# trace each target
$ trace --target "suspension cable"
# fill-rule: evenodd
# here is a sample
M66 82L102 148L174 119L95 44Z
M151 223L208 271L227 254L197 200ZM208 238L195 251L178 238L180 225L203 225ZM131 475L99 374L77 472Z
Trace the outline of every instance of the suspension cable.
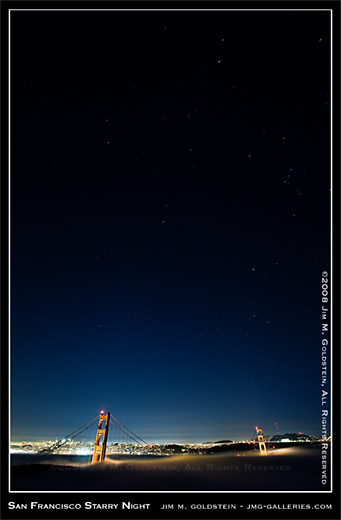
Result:
M133 432L122 423L116 418L111 414L110 414L112 418L116 421L128 431L132 434L144 444L149 444L144 440Z
M32 464L37 461L51 453L53 450L58 448L63 442L65 438L70 438L72 439L78 435L82 433L93 425L94 421L98 419L99 415L96 416L96 417L82 426L81 426L72 432L68 435L64 437L48 448L37 454L37 455L30 464ZM79 431L81 428L85 428L83 430ZM74 433L77 432L79 433Z
M131 438L134 442L136 442L141 445L143 446L143 444L137 439L133 437L123 430L116 424L112 421L109 421L124 434Z

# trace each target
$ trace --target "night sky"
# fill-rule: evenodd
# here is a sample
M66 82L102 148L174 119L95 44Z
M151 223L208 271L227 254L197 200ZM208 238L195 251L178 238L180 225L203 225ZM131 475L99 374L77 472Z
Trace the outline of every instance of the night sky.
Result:
M300 431L318 435L321 430L321 271L329 269L330 125L330 12L70 12L12 12L11 33L11 385L12 438L20 441L61 437L106 409L149 442L218 440L251 438L256 424L263 427L265 434L275 434L275 421L281 433Z

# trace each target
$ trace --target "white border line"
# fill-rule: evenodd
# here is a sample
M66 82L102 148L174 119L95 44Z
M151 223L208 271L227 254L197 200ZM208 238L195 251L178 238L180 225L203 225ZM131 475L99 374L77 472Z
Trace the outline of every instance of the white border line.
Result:
M12 491L10 488L10 475L11 467L10 463L11 421L10 395L11 343L11 300L10 296L11 282L11 251L10 247L11 243L10 235L11 213L11 189L10 148L11 150L10 118L11 114L10 105L11 101L10 94L11 85L10 66L10 32L11 12L36 12L34 11L59 12L91 12L96 11L109 12L149 12L153 11L164 12L227 12L225 11L235 12L330 12L330 56L331 60L330 71L330 79L331 83L330 90L330 151L331 155L330 178L331 185L330 200L330 215L331 229L330 234L331 244L330 248L331 262L330 276L329 280L333 280L333 223L332 219L333 199L333 126L333 50L333 9L132 9L122 8L120 9L9 9L8 18L8 71L9 75L8 86L9 90L8 95L8 161L9 167L8 196L9 214L8 237L9 256L8 275L9 331L9 428L8 464L9 493L315 493L320 494L333 493L333 461L332 457L333 449L333 410L332 406L333 398L333 378L332 367L333 353L332 334L333 296L331 284L330 289L331 306L330 323L331 370L330 377L330 408L331 448L331 459L330 474L331 490L323 491L308 491L304 490L284 491L259 490L255 491L246 490L240 491L231 490L197 491L172 491L168 490L160 491L153 491L125 490L117 491L113 490L103 491L93 491L89 490L79 491L60 490L56 491Z
M9 379L8 386L8 405L9 427L9 448L8 446L9 452L8 456L9 462L8 474L9 480L9 492L11 492L10 487L10 470L11 462L10 458L11 426L11 403L10 399L11 393L11 236L10 232L11 224L11 152L10 154L11 146L11 128L10 124L11 118L11 68L10 57L11 45L10 22L11 11L9 9L8 18L8 214L9 218L8 223L8 249L9 253L8 258L8 334L9 338L8 351L8 366L9 364L8 375Z
M331 436L330 449L330 474L331 490L333 490L333 441L334 437L333 426L333 346L334 348L333 339L333 291L332 287L333 275L333 10L330 10L330 275L329 279L330 285L330 332L329 336L330 354L330 432Z
M143 9L136 9L119 8L115 9L10 9L10 11L47 11L51 12L58 11L98 11L102 11L106 12L111 11L124 11L128 12L143 11L160 11L164 12L179 11L187 11L191 12L206 11L217 12L228 11L251 12L257 11L262 12L262 11L281 12L301 12L305 11L314 12L331 12L331 9L187 9L159 9L155 8Z

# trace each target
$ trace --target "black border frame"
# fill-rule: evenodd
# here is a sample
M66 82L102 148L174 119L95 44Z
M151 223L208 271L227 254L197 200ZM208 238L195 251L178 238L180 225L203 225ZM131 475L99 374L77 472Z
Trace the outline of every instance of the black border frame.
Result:
M94 0L50 0L25 1L7 0L1 2L1 34L2 38L1 53L2 72L1 79L1 106L2 168L1 183L2 203L1 236L2 240L1 259L2 291L1 295L2 321L2 337L1 362L3 374L2 382L1 445L1 508L3 520L27 518L43 519L72 518L166 518L230 518L327 519L340 520L340 440L340 378L339 374L340 362L340 322L339 315L340 291L340 93L340 0L290 0L286 1L266 0L262 1L254 0L225 1L187 0L183 1L141 0L112 1ZM197 494L189 493L142 493L117 494L109 496L110 492L100 494L88 492L74 494L70 493L23 493L8 492L8 353L9 316L7 287L8 287L8 148L8 13L10 9L82 9L86 8L105 9L111 8L138 9L156 8L161 9L225 8L230 9L320 9L333 11L333 215L333 343L334 347L333 358L333 440L333 492L313 494L304 492L292 494L288 493L263 493L259 495L250 493L230 493L225 495L221 493ZM111 501L112 497L117 502L129 500L138 503L151 503L150 510L126 510L120 514L119 512L86 510L52 510L47 512L35 510L8 510L8 502L29 503L33 500L43 503L82 503L89 501L99 503ZM199 502L203 504L222 503L237 503L237 511L211 510L190 510L190 503ZM323 504L332 504L332 510L299 509L293 510L284 507L288 504ZM271 504L281 504L283 509L260 509L247 512L244 508L248 503ZM187 506L187 510L159 510L162 503L181 503Z

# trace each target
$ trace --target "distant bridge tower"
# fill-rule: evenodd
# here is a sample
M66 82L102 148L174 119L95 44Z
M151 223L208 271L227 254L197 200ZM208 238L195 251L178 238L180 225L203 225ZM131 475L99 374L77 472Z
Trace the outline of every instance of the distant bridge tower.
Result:
M101 410L96 437L93 455L91 463L101 462L105 460L107 442L109 430L110 413L105 414Z
M262 428L260 428L256 427L256 431L258 439L259 447L261 455L267 455L266 446L264 439L263 432Z

